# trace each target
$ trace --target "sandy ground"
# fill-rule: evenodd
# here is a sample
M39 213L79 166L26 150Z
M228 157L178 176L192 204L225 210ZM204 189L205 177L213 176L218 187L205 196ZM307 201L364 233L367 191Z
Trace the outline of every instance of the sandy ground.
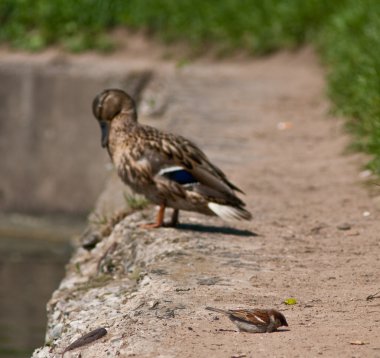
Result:
M68 353L64 357L87 357L111 355L145 357L380 357L380 298L366 300L367 296L380 290L379 197L369 195L366 173L361 172L366 159L359 154L344 154L349 139L342 129L342 121L329 115L329 104L325 96L325 74L312 52L307 49L294 54L280 54L264 59L234 63L194 63L172 72L163 83L162 90L170 100L163 114L155 117L142 114L141 120L191 138L203 148L210 158L224 170L233 181L247 193L244 199L253 215L252 222L231 224L190 213L182 214L182 225L177 229L166 228L150 231L133 228L133 217L116 226L113 234L107 238L90 254L79 250L70 265L92 266L116 241L120 246L127 237L135 243L135 264L139 263L145 275L134 294L120 301L117 308L121 318L108 322L109 334L93 346ZM208 305L223 308L254 307L280 309L289 322L289 329L271 334L237 333L232 323L225 317L205 310ZM67 285L53 297L52 312L56 309L58 301L71 302L80 298L67 293L74 286ZM56 353L69 344L78 330L71 326L58 344ZM125 279L119 275L110 285L120 287ZM292 296L298 303L288 307L283 301ZM82 308L94 296L81 295ZM146 214L153 219L153 209ZM97 327L86 322L85 327Z
M262 352L266 356L284 357L327 356L335 357L380 356L380 298L366 302L367 295L380 290L380 249L378 211L360 180L360 170L365 161L357 155L343 155L348 139L342 132L342 122L328 115L329 104L325 97L324 73L311 52L305 51L295 55L280 55L248 65L236 66L217 65L188 71L176 89L176 106L171 129L195 139L247 194L246 200L254 218L249 225L234 225L238 229L246 229L258 233L257 238L234 235L212 235L208 238L215 247L209 254L223 254L227 258L222 266L212 265L205 275L221 277L228 288L214 286L197 302L200 308L207 303L222 307L276 307L284 312L290 323L290 331L269 335L254 335L215 331L215 329L233 328L225 317L208 325L198 322L199 337L186 330L186 322L180 338L176 333L171 339L171 345L179 339L194 356L206 356L203 346L214 347L214 356L243 355L253 357ZM291 308L280 303L288 297L296 297L299 303ZM351 345L355 341L366 342L361 346ZM212 321L213 314L207 314Z

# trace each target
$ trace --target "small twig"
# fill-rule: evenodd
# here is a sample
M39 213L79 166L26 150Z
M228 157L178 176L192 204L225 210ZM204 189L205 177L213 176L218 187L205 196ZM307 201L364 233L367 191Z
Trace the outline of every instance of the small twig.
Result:
M379 291L375 293L368 296L367 296L366 300L369 301L376 298L380 298L380 296L378 296L380 293L380 291Z
M98 261L97 267L97 271L100 272L102 263L110 253L114 252L117 246L117 243L115 242L110 245L110 246L100 258Z
M69 351L83 346L91 343L101 338L107 334L107 330L105 328L101 327L94 330L77 339L67 347L66 347L62 353L61 357L63 358L65 353Z

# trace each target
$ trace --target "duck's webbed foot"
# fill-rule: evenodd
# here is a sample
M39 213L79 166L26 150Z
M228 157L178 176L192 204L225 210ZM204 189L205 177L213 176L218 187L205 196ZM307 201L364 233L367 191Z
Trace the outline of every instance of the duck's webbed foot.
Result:
M141 224L140 226L141 228L150 229L162 227L174 227L178 225L179 221L179 209L173 209L172 217L170 222L166 223L164 223L164 215L166 206L161 204L159 210L157 214L156 221L153 223Z
M166 206L164 205L160 205L159 211L158 211L156 219L156 222L152 223L142 224L139 226L142 228L149 229L158 228L164 226L164 215Z

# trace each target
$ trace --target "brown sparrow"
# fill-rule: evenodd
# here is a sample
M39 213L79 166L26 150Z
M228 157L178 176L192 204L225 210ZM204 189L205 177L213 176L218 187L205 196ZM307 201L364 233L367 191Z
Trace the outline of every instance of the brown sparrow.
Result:
M278 327L285 326L289 326L283 314L276 310L272 309L246 309L224 310L216 308L210 307L206 307L206 309L212 311L228 315L230 320L238 327L239 331L243 331L253 333L264 333L266 332L270 333L276 331Z

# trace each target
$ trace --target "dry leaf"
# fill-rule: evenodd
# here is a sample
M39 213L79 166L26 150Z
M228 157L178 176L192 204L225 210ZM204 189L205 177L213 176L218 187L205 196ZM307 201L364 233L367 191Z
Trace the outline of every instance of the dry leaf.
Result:
M357 340L358 341L351 341L350 344L353 345L364 345L369 343L365 342Z
M291 129L293 127L293 123L289 121L285 121L287 122L278 122L277 125L277 129L282 131L285 130Z

